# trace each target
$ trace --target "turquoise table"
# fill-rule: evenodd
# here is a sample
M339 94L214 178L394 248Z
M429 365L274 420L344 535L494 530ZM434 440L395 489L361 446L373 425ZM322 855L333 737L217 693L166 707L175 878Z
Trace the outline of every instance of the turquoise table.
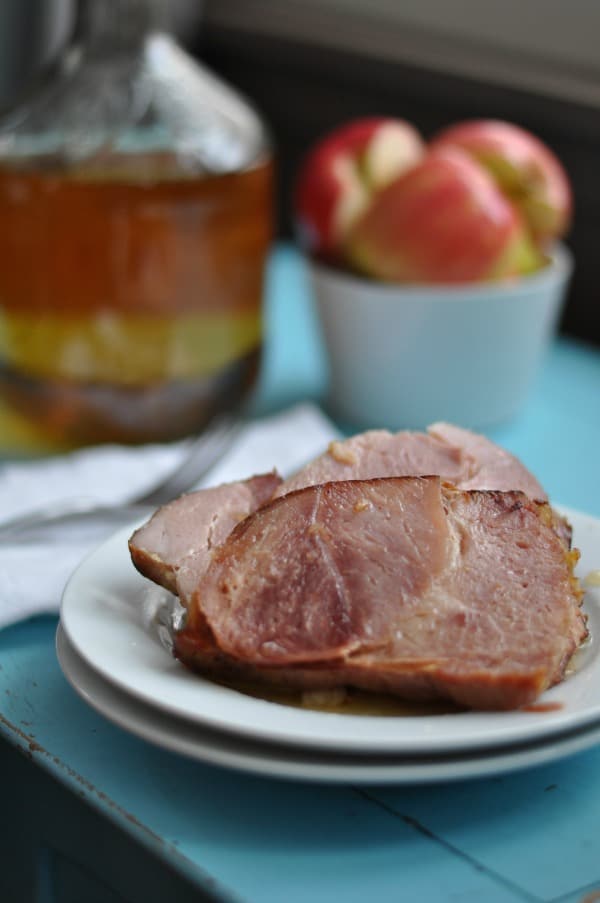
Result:
M47 616L0 632L0 772L2 835L0 846L0 903L153 903L157 901L245 901L249 903L404 901L408 903L507 903L511 901L590 902L600 899L600 748L552 764L509 775L456 783L405 787L332 786L263 779L193 762L150 746L106 722L80 701L61 675L54 653L55 619ZM600 516L600 351L562 340L553 347L529 403L517 421L490 434L532 468L557 502ZM276 251L270 271L268 299L269 346L261 386L255 404L255 414L276 410L305 397L322 400L327 375L300 263L290 248Z

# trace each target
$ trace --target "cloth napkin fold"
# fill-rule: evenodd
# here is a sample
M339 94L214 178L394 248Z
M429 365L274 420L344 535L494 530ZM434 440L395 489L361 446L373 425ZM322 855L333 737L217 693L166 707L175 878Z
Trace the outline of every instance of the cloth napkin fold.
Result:
M41 461L5 465L0 471L0 520L20 514L54 501L84 496L96 499L99 503L116 504L143 492L172 470L185 453L188 443L178 443L130 448L119 446L96 447ZM42 540L29 541L21 540L8 544L0 541L0 628L38 613L58 611L65 582L85 554L117 528L113 519L93 523L58 527ZM245 424L233 445L198 486L215 485L276 469L284 476L289 475L323 450L338 433L332 423L313 404L302 404L280 414Z

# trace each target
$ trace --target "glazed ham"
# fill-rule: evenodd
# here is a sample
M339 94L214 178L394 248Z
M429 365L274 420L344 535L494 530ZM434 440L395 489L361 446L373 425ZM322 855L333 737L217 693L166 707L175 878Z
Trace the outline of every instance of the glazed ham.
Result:
M267 502L281 482L281 478L273 473L253 477L247 480L223 485L187 494L160 508L146 524L134 532L129 542L130 555L135 566L142 574L180 597L182 604L186 604L189 596L207 567L213 550L225 540L237 524Z
M384 430L368 431L345 440L331 442L326 452L278 487L277 496L308 486L335 480L364 479L393 476L438 475L462 489L521 490L533 499L546 500L547 496L540 484L518 459L486 438L463 429L442 422L429 427L427 433L404 431L393 434Z
M221 678L244 678L306 689L345 686L388 692L410 699L445 699L473 708L507 709L525 705L562 678L567 662L587 632L580 608L581 594L572 572L575 554L568 552L554 529L554 515L548 503L533 501L520 491L462 491L441 482L439 477L395 478L331 482L294 491L262 507L238 524L213 553L191 596L186 625L176 637L175 653L187 666Z
M459 488L470 489L517 489L538 500L546 500L546 494L533 475L513 456L484 437L448 424L439 423L431 426L426 434L406 431L393 434L383 430L366 432L343 441L333 441L325 452L292 477L284 481L274 473L189 494L160 509L148 524L133 535L129 545L134 564L142 574L180 596L183 605L206 568L213 548L225 539L236 523L270 500L301 488L330 481L397 476L439 475ZM564 519L555 518L555 526L566 545L570 546L570 528Z
M442 698L477 708L510 708L525 704L562 677L569 657L585 635L567 522L552 511L541 486L517 459L483 437L447 424L435 424L425 433L373 431L331 444L326 452L286 482L273 472L187 495L160 509L130 540L131 558L140 572L179 596L187 611L186 625L175 637L175 653L188 666L221 679L246 679L304 689L350 686L393 693L409 699Z

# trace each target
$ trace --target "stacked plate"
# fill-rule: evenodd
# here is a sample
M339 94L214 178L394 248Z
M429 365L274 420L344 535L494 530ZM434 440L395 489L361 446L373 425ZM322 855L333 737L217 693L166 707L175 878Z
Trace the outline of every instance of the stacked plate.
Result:
M497 774L548 762L600 743L600 587L586 586L585 606L591 638L577 654L566 681L544 694L536 706L514 712L451 712L436 714L368 715L318 711L253 697L194 676L173 659L147 606L148 582L132 568L126 542L133 528L120 531L81 563L65 590L57 639L58 656L65 675L86 702L111 721L159 746L210 763L264 775L333 782L420 783ZM600 520L564 509L574 528L574 545L582 551L577 573L583 578L600 567Z

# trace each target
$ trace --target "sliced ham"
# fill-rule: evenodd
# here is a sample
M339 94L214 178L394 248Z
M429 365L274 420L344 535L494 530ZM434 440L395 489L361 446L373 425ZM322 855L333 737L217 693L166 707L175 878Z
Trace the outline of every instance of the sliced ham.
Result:
M435 423L428 428L428 435L449 445L459 447L467 459L471 460L472 466L456 484L463 489L477 489L520 490L533 499L546 500L547 496L539 482L523 465L517 458L485 437L447 423Z
M580 608L581 594L572 572L575 555L567 551L554 529L554 515L547 503L533 501L520 491L462 491L442 483L438 477L394 478L330 482L293 492L261 508L238 524L211 556L191 598L186 626L176 637L176 655L189 666L220 678L235 677L304 688L350 686L393 693L408 699L444 698L469 707L509 709L531 702L539 693L562 678L567 661L587 632Z
M248 480L188 494L159 510L149 523L135 533L130 540L130 550L135 567L145 576L180 596L184 604L208 564L212 550L223 540L238 522L271 499L310 485L339 480L434 474L462 488L520 489L532 497L545 500L546 495L537 481L516 458L483 437L447 424L436 424L425 434L406 431L393 434L386 431L369 431L346 440L331 442L328 450L286 481L274 474L261 475ZM557 528L568 546L570 540L570 529L567 523L557 521Z
M425 433L373 431L331 444L327 451L286 482L273 473L187 495L159 510L129 541L132 560L141 573L179 595L189 615L175 642L176 655L187 665L222 679L246 679L305 689L350 686L393 693L411 699L443 698L477 708L509 708L525 704L562 677L568 659L586 633L572 568L569 525L546 504L542 487L518 460L483 437L447 424L435 424Z
M237 524L268 501L282 480L276 473L270 473L253 477L244 481L231 483L187 494L160 508L147 523L133 533L129 541L129 550L135 567L145 576L179 596L184 605L207 566L213 550L221 545Z
M546 494L534 476L512 455L484 437L448 424L439 423L428 428L427 434L404 431L393 434L384 430L368 431L345 440L331 442L326 452L281 484L276 492L277 496L308 486L335 480L364 479L393 476L438 475L462 489L481 489L521 490L532 498L546 500Z

